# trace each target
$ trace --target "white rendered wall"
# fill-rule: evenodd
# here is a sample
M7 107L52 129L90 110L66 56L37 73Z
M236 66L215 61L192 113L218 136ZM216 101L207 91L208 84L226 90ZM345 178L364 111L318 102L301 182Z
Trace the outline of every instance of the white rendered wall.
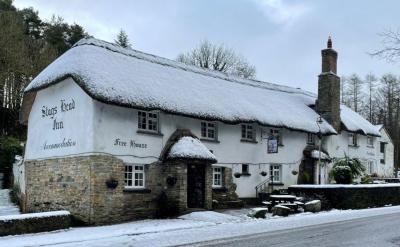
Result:
M25 153L25 160L40 159L47 159L60 156L77 155L85 155L93 150L93 99L86 94L71 78L49 87L38 92L34 102L29 116L27 141ZM68 104L67 108L61 106L62 102ZM57 145L63 143L63 145Z
M190 129L196 136L200 137L200 127L201 120L197 119L161 113L159 115L160 131L162 135L154 135L138 133L137 121L138 110L106 104L93 100L70 78L65 81L38 92L29 118L28 137L25 159L43 159L57 156L80 155L92 153L103 153L115 155L126 162L144 164L157 161L164 145L173 132L179 128ZM266 127L256 126L256 143L241 142L241 131L240 124L232 125L218 122L218 143L206 141L202 141L209 149L213 151L218 160L217 166L225 166L233 169L233 173L241 171L241 163L249 164L249 172L252 176L243 176L234 179L239 197L255 197L255 186L262 182L267 178L260 175L262 171L269 173L269 165L274 163L283 165L281 170L283 187L296 184L298 175L293 175L293 171L298 172L307 138L306 133L284 129L280 129L284 146L279 147L278 153L274 154L267 153L267 145L266 140L261 138L261 131L269 133L270 128ZM341 135L325 137L323 139L323 146L331 157L344 157L344 152L350 157L356 157L364 160L373 160L375 165L379 162L376 152L376 148L367 147L366 143L367 137L358 135L358 147L349 147L348 142L348 133L344 130ZM43 117L41 111L43 106L52 107L59 107L60 101L73 99L75 103L75 108L67 112L58 111L54 118L63 122L63 128L56 130L52 129L54 119ZM64 139L70 139L76 142L76 146L51 149L44 149L44 144L59 143ZM379 144L376 138L374 138L375 147Z
M377 174L381 177L393 177L394 171L394 147L392 142L387 132L384 128L381 128L380 132L381 134L381 138L379 138L378 142L375 148L376 148L377 158L377 165L376 170ZM380 146L379 142L383 142L388 144L385 145L385 154L381 153L380 150ZM383 158L385 159L385 163L380 163L380 159L384 159Z

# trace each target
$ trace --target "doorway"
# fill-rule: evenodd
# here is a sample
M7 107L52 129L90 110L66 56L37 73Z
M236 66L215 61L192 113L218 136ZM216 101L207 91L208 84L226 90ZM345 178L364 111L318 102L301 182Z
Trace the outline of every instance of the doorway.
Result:
M205 194L205 165L203 164L188 164L187 171L187 204L188 208L204 208Z

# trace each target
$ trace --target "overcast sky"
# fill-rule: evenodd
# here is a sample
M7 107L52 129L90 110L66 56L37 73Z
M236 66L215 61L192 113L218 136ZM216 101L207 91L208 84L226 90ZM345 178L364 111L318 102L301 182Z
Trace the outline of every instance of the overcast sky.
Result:
M39 16L43 19L50 19L53 14L61 16L69 23L75 22L83 26L91 36L112 42L121 28L127 32L135 49L171 59L175 59L180 52L189 50L198 44L200 40L205 39L215 43L223 43L244 56L257 70L257 79L297 87L316 92L317 88L317 76L320 71L320 50L326 47L327 36L332 35L333 47L339 52L338 75L346 75L355 72L363 76L370 72L380 75L387 72L398 73L400 65L389 64L385 61L370 57L367 53L381 47L381 39L377 34L388 28L396 29L400 27L399 18L400 1L346 0L325 1L287 0L167 0L142 1L102 0L83 1L79 0L58 1L50 0L15 0L15 5L19 8L32 6L39 11Z

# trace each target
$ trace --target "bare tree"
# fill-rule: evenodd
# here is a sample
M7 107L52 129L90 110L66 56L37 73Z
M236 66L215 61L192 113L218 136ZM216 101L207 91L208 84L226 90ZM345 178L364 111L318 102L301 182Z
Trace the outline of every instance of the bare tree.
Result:
M382 37L382 43L383 47L382 48L370 53L370 55L379 57L385 59L389 62L393 62L394 63L399 61L400 59L400 31L399 29L395 30L388 29L378 35Z
M362 86L363 82L357 74L353 74L348 77L347 76L343 82L347 84L347 88L345 89L348 93L348 99L347 99L350 106L355 112L359 112L361 108L362 103Z
M370 73L366 75L364 83L366 84L367 88L367 103L365 104L367 109L367 118L370 122L375 123L373 106L374 94L376 86L377 80L376 76L374 74Z
M213 44L206 40L201 42L199 46L191 51L184 53L179 54L176 60L183 63L198 66L200 67L236 75L245 78L254 78L256 73L255 67L251 65L241 56L236 54L232 49L228 48L223 45L217 45Z

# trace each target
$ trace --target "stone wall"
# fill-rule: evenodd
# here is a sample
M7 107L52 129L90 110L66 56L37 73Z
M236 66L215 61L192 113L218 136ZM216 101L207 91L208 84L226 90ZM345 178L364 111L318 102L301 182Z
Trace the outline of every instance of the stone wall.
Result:
M45 215L37 214L15 215L9 216L4 216L0 217L0 236L21 234L43 232L69 228L71 222L69 213L61 211L62 212L49 212Z
M93 155L81 157L72 157L56 159L29 161L25 161L26 185L25 212L40 212L56 210L66 210L70 211L75 222L98 225L114 223L138 219L150 218L180 214L187 210L187 164L195 162L205 166L205 209L212 209L212 165L198 161L178 160L164 163L158 162L145 165L145 189L125 189L124 184L124 163L114 156L106 155ZM111 189L105 184L109 180L118 181L118 187ZM175 184L168 184L167 177L176 178Z
M240 200L239 200L238 196L235 191L236 191L236 185L237 184L233 183L232 170L231 168L223 167L223 186L220 188L213 188L213 191L212 196L214 205L213 206L214 209L238 208L239 208L244 206L244 202Z
M288 189L289 193L304 197L311 199L317 199L321 200L323 210L328 210L333 208L338 209L358 209L378 207L382 207L386 205L400 205L400 186L398 185L389 186L363 185L355 185L353 186L347 186L339 187L333 186L329 188L322 186L319 189L318 186L310 187L293 186Z

